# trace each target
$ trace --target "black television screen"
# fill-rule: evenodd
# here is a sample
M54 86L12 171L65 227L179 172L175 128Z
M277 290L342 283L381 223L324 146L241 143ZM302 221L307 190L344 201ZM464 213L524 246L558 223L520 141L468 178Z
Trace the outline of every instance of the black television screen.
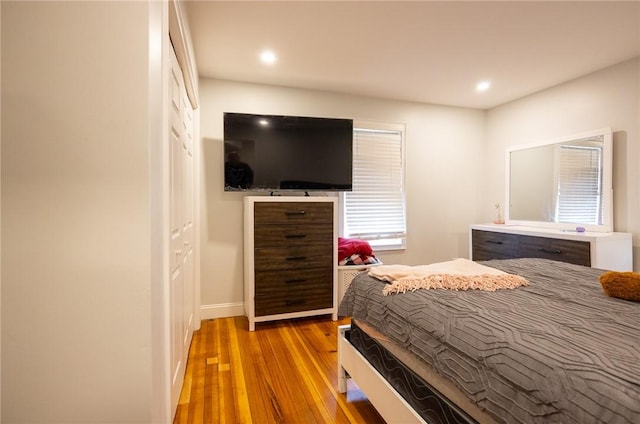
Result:
M353 120L347 119L249 114L235 113L224 113L224 191L350 191L352 187Z

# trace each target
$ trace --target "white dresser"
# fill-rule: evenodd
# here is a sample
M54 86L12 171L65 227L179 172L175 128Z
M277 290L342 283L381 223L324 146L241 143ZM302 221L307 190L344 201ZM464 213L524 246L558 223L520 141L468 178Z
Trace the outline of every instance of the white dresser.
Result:
M249 323L250 332L254 330L256 322L329 314L337 321L337 287L335 283L337 274L337 199L328 197L250 196L244 198L244 268L245 310Z
M633 266L632 251L632 233L612 232L608 233L567 231L521 226L489 224L479 224L470 226L469 241L469 249L472 260L482 260L532 257L552 259L606 270L627 271L632 271Z

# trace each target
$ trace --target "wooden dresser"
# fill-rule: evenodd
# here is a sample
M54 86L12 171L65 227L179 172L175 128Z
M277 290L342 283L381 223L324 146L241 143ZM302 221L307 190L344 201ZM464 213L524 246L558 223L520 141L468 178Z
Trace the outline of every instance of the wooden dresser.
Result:
M319 197L282 197L253 196L244 198L244 294L245 312L248 318L250 331L254 331L256 322L324 314L332 314L334 321L337 317L337 210L337 198Z
M586 232L582 233L520 226L485 224L483 225L472 225L470 229L470 251L472 260L504 259L529 257L544 258L602 269L622 271L632 271L632 239L630 233L606 233Z

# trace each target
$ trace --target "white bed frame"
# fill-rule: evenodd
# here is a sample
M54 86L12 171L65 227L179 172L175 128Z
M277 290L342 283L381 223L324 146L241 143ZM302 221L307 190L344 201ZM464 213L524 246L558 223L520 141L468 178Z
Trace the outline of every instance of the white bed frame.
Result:
M346 392L348 378L353 379L361 390L387 423L428 424L425 420L420 417L406 401L370 364L345 337L345 333L350 329L350 325L343 325L338 327L338 390L341 394Z

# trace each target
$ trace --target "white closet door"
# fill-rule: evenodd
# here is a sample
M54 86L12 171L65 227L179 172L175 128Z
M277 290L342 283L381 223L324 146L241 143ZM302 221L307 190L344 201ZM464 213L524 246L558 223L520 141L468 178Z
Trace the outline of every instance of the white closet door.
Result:
M175 412L183 382L190 343L193 336L195 307L194 232L194 204L193 112L187 98L183 77L175 55L172 49L169 83L169 97L170 187L170 283L170 362L172 381L171 394L173 411Z

